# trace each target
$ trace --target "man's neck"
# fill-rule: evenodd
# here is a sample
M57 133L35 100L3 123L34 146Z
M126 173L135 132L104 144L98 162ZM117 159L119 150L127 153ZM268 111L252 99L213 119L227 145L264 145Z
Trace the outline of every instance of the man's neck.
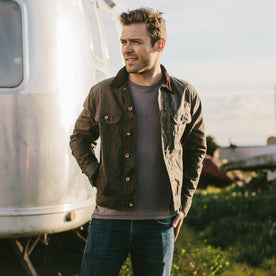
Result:
M162 73L160 65L159 66L150 71L148 71L141 73L130 73L129 75L129 79L134 83L140 85L146 86L150 86L156 83L161 80L162 76Z

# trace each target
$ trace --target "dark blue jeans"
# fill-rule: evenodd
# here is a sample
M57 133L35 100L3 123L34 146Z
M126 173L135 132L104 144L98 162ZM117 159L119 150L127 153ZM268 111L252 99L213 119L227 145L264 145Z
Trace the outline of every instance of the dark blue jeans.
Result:
M88 236L83 258L81 270L81 276L101 276L118 275L122 265L130 252L132 267L134 275L141 276L149 275L152 276L169 276L171 269L174 245L174 232L172 226L172 219L148 220L126 220L92 219L88 232Z

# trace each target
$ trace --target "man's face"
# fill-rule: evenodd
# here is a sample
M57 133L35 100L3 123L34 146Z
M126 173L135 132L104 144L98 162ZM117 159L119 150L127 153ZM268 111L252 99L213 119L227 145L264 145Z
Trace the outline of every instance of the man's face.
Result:
M158 53L154 49L154 45L152 48L150 37L147 31L146 24L144 23L134 23L134 24L123 26L122 34L121 37L122 51L124 58L126 66L126 70L130 73L136 73L141 74L145 72L149 71L155 66L158 61L157 57Z

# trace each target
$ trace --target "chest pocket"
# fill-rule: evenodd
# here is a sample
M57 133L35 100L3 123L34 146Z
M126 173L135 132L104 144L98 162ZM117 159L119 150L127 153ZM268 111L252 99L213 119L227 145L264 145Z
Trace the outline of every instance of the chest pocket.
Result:
M186 102L185 102L183 107L179 109L177 113L173 115L172 115L174 123L177 125L181 125L190 123L191 121L191 111L190 104Z
M94 119L98 122L99 126L101 141L102 148L104 149L106 153L109 152L114 152L114 147L118 147L118 146L121 142L121 127L120 129L121 121L121 113L116 113L104 112L101 114L96 114Z

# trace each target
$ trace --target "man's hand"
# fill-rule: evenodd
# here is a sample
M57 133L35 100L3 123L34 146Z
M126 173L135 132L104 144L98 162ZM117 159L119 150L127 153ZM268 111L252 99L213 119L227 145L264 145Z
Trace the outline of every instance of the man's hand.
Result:
M175 242L177 238L184 219L184 214L183 212L179 212L174 218L172 225L174 229L174 237L175 235L174 242Z

